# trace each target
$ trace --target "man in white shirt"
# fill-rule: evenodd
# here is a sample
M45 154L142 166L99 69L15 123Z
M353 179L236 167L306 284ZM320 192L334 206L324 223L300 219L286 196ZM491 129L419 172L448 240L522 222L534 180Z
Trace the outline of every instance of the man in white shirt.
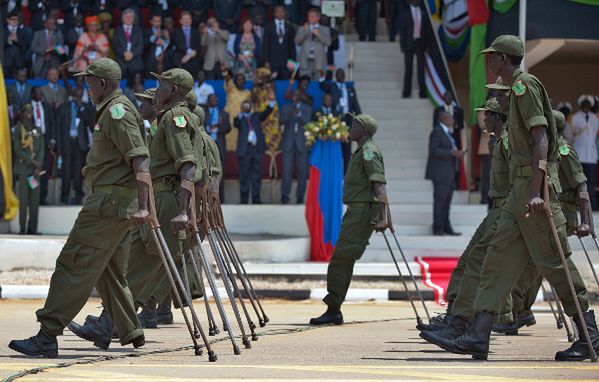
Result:
M598 207L595 192L596 179L595 174L598 156L597 151L596 137L598 136L599 126L599 120L596 114L590 111L595 102L592 96L588 95L581 95L578 100L580 108L574 115L572 121L573 146L578 154L584 173L587 178L587 188L589 192L592 208L595 211Z
M195 84L193 89L196 96L198 100L198 104L201 106L205 106L208 102L208 96L215 93L213 86L205 82L206 78L206 74L203 70L199 70L197 76L197 80Z

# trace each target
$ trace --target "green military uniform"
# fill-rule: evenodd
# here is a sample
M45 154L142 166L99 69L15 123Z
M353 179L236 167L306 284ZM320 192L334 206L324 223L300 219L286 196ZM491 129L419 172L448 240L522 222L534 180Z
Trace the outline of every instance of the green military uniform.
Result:
M323 300L329 307L338 309L345 299L352 277L354 264L363 255L378 219L379 208L377 198L374 192L373 183L386 183L382 153L370 138L360 145L350 160L344 180L343 191L343 203L347 205L347 210L343 216L340 234L327 270L327 286L328 294ZM360 115L355 118L372 136L376 131L376 122L372 117L365 115Z
M128 344L143 334L136 315L132 298L125 275L130 243L128 216L137 209L137 197L136 182L132 166L132 159L149 155L140 131L143 121L134 106L119 88L97 105L92 145L83 172L84 177L91 191L56 262L56 268L52 276L49 293L43 309L36 311L43 332L52 335L60 335L65 327L83 307L95 285L104 305L114 319L121 344ZM92 75L112 80L120 80L120 70L117 64L109 59L101 59L89 65L83 75Z
M39 177L35 173L36 167L32 164L32 160L43 161L44 155L44 138L40 130L33 125L26 127L23 123L19 123L15 128L13 139L13 148L15 157L13 171L16 176L18 187L19 209L19 222L21 234L37 232L40 198L40 187L33 184L29 185L29 179L34 179L34 182L39 182ZM25 107L32 107L27 103L21 110ZM29 208L29 221L27 222L28 210Z

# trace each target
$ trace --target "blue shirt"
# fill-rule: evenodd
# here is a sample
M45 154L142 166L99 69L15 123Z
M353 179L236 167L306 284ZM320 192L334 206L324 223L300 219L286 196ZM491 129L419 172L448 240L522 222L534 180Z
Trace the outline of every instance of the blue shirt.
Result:
M69 133L71 138L75 138L78 136L77 121L77 106L76 102L72 101L71 102L71 120Z
M211 116L210 127L211 127L218 124L219 116L218 108L216 107L210 107L209 110ZM217 141L217 131L210 128L209 132L213 140Z
M439 124L450 141L453 149L457 149L457 146L455 140L451 134L450 135L449 129L447 126L440 122L439 123Z

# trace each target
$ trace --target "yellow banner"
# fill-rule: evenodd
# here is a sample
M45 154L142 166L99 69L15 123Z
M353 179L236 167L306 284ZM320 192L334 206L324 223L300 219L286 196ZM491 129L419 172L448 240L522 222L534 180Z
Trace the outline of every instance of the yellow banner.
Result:
M13 191L12 176L12 157L10 125L8 111L6 89L2 69L0 66L0 168L3 178L5 211L4 220L11 220L15 218L17 214L19 203Z

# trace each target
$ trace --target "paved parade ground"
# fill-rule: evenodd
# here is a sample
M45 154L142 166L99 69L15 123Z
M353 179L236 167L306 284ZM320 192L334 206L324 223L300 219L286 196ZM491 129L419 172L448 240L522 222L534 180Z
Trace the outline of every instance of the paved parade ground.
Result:
M256 329L260 336L250 350L242 349L242 355L234 355L229 342L222 340L222 334L212 338L219 360L215 363L209 363L206 356L197 357L189 347L190 342L181 316L177 313L174 325L146 331L146 346L139 350L114 344L107 352L100 351L67 330L59 340L59 359L30 359L11 351L7 346L10 339L27 337L37 333L34 311L44 303L39 300L1 300L0 305L0 377L5 378L28 369L41 368L39 373L26 375L15 380L32 381L105 381L109 382L158 381L236 381L295 380L299 381L384 380L419 381L437 380L470 381L518 381L599 380L599 364L583 363L558 363L553 361L554 353L568 346L563 329L559 332L550 313L536 313L537 325L523 329L518 337L494 335L491 342L491 353L487 362L473 361L467 356L451 355L420 339L409 303L402 302L346 304L344 308L346 326L311 328L306 323L310 317L322 313L323 304L313 301L264 301L264 307L271 321L266 327ZM77 318L81 323L86 314L98 313L99 300L91 299Z

